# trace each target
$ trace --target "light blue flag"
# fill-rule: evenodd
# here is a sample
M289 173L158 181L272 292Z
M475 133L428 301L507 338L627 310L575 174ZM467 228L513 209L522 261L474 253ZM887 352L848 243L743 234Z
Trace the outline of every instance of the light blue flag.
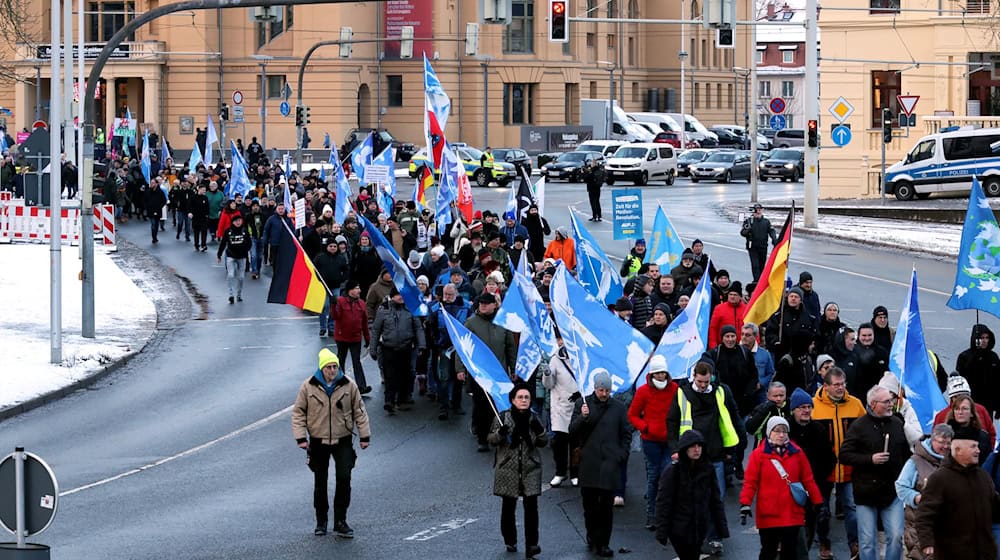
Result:
M235 142L231 141L231 158L232 164L230 180L225 187L225 194L227 198L232 199L237 195L246 196L253 188L249 179L247 164L236 147Z
M646 255L646 262L655 263L662 267L673 268L679 261L685 247L671 222L664 212L662 207L658 205L651 232Z
M6 138L6 134L0 133L0 153L5 153L9 150L9 146L7 144Z
M579 222L575 214L571 212L572 224L574 231L578 278L580 282L592 296L608 305L614 304L618 298L623 295L623 283L617 269L612 263L593 237Z
M351 187L339 159L335 156L331 156L331 162L334 166L333 175L336 186L335 199L335 220L339 223L343 223L352 209L350 199L352 195Z
M373 153L374 148L373 141L373 136L370 132L366 137L364 141L358 143L350 153L351 167L352 173L358 178L359 184L365 184L365 178L364 174L366 166L372 163Z
M327 180L326 172L325 170L325 166L321 165L320 174L320 179L321 183L325 184Z
M287 151L283 156L282 165L284 171L284 175L286 179L290 178L292 173L290 155Z
M140 159L140 168L147 185L151 184L151 157L149 147L149 143L148 130L144 131L143 142Z
M594 389L594 376L602 371L611 375L613 391L617 393L629 389L641 371L654 347L651 341L627 323L616 318L605 305L591 296L567 270L564 265L559 264L550 287L552 308L556 323L562 336L572 370L582 394L589 395Z
M210 166L214 162L213 155L213 149L212 147L214 143L219 142L219 138L214 124L211 115L207 115L205 159Z
M388 185L381 185L383 188L388 187L388 192L394 199L397 193L396 188L396 180L394 170L394 163L395 157L394 150L390 145L371 161L371 165L382 165L389 168L389 181Z
M515 372L522 379L529 380L542 359L542 340L544 340L545 351L552 356L558 349L550 316L534 284L524 275L516 273L493 322L497 325L520 335Z
M446 143L442 154L442 166L443 170L439 181L436 202L436 219L440 236L443 235L446 227L452 220L450 204L458 198L458 173L465 173L464 166L458 159L450 144Z
M160 156L161 166L165 166L168 159L171 159L171 154L170 154L166 139L162 136L160 139Z
M133 134L126 134L126 145L135 145L136 140L136 136ZM132 115L129 108L127 106L126 108L125 121L129 123L133 122Z
M457 355L469 372L487 395L491 397L498 412L502 412L510 408L509 394L514 385L502 365L487 345L463 325L457 321L448 313L440 313Z
M428 315L428 307L422 297L413 274L396 252L379 229L361 215L358 215L359 221L368 233L373 246L392 278L395 286L402 296L407 309L415 316L422 317Z
M911 277L911 283L898 325L890 353L889 369L899 378L901 385L905 387L905 397L910 403L919 420L924 433L930 433L936 411L945 409L947 402L937 383L936 374L929 361L928 351L925 342L919 308L917 274L914 267Z
M711 310L711 283L707 267L698 285L692 294L688 304L668 326L655 350L655 354L661 355L666 359L669 373L675 378L688 378L691 369L707 349L708 329ZM638 385L645 384L645 375L639 377Z
M531 276L530 266L527 260L527 250L522 250L518 262L516 271L521 274L527 276Z
M445 129L450 114L451 106L451 101L427 58L425 52L424 60L425 107L429 110L433 111L441 130Z
M980 186L978 179L973 178L967 213L964 224L958 258L955 284L952 295L947 303L948 307L958 310L965 309L977 309L1000 317L1000 254L1000 229L989 204Z
M197 141L194 144L193 149L189 157L189 161L188 166L191 173L195 172L199 163L202 163L202 157Z

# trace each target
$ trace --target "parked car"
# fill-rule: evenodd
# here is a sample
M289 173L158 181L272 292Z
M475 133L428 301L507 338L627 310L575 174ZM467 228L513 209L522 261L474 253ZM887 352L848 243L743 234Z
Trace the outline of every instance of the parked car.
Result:
M771 178L781 179L793 182L798 181L800 177L804 174L804 150L801 148L781 148L770 153L770 157L759 164L759 179L765 181Z
M803 147L805 142L805 133L804 129L783 129L777 131L772 141L773 146L777 148L799 147Z
M718 146L742 149L746 146L746 143L744 137L725 127L714 126L709 128L718 138Z
M555 161L561 154L566 152L546 152L538 154L537 159L537 167L540 169L546 164L550 162Z
M707 149L698 148L694 149L690 149L683 152L677 157L677 172L678 176L690 176L689 166L701 162L709 156L714 151Z
M487 169L481 165L482 152L475 148L468 146L451 146L462 163L471 182L481 187L487 187L492 182L496 182L501 188L508 185L518 176L514 164L495 160L492 169ZM421 169L429 164L430 160L425 148L421 148L410 160L408 169L410 177L416 178L422 173ZM440 170L435 170L435 176L440 177Z
M605 158L601 153L590 151L574 151L561 154L555 161L545 164L540 170L542 175L550 179L563 179L569 182L580 182L582 178L582 167L595 160L601 165L605 165Z
M599 153L605 157L605 158L615 153L619 147L620 147L629 143L616 140L588 140L578 145L575 151L589 151Z
M680 139L681 134L678 132L661 132L654 138L653 143L658 143L667 144L679 149L681 140ZM698 144L695 140L687 139L687 148L697 148Z
M651 143L636 143L620 147L613 156L607 159L605 166L607 185L613 185L616 180L632 180L636 186L646 185L649 180L663 180L668 185L672 185L676 175L677 161L672 147Z
M374 155L380 154L387 146L392 145L396 150L396 161L400 161L404 162L409 161L419 148L414 144L397 140L385 129L376 130L371 128L353 128L346 134L344 143L341 148L340 156L342 160L353 150L358 143L364 141L368 134L375 130L373 142Z
M735 179L751 180L751 171L753 167L749 153L741 151L729 150L720 150L709 155L704 161L690 166L691 180L693 184L703 180L715 180L722 183L727 183Z
M495 160L510 163L514 166L519 174L523 168L530 177L532 166L531 157L524 150L517 148L498 148L493 150Z

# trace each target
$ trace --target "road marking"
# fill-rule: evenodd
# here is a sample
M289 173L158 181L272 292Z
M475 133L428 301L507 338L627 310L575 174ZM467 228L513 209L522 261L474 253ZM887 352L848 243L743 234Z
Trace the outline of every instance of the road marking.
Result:
M298 346L284 345L279 345L277 346L242 346L238 348L241 350L270 349L293 349L298 348ZM233 349L230 347L224 347L220 349L225 351Z
M81 491L93 488L140 473L198 452L220 443L261 427L291 412L293 406L289 406L270 415L215 439L179 453L104 479L68 490L60 493L60 497L71 495Z
M205 319L197 322L198 323L225 322L256 321L288 321L311 320L316 320L316 316L288 317L268 317L261 316L257 317L242 317L220 318Z
M407 541L417 541L421 542L430 540L442 535L478 521L478 519L474 518L465 519L461 518L450 520L441 524L416 533L403 539Z

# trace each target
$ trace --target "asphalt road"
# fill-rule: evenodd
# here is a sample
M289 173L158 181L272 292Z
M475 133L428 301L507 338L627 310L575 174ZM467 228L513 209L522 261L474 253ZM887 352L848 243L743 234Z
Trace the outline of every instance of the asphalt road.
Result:
M413 411L384 417L378 392L369 400L374 443L359 456L349 519L358 536L351 542L312 536L311 475L290 434L288 409L299 385L316 367L316 352L330 339L318 339L316 321L289 307L265 304L267 280L248 281L243 304L228 305L224 272L212 253L202 254L164 233L158 246L150 245L148 227L141 222L128 224L120 234L157 259L166 277L171 270L188 279L204 298L204 311L196 305L191 320L164 321L150 346L121 371L89 389L0 424L5 448L22 445L46 459L57 473L63 495L53 527L32 540L53 546L53 558L317 558L337 554L357 558L421 557L460 558L507 558L498 530L499 500L492 496L492 455L476 453L466 419L438 422L434 403L420 401ZM836 300L851 324L867 318L873 306L882 302L895 313L902 304L910 268L915 262L925 290L920 294L930 341L949 365L965 345L974 314L948 311L944 305L954 271L952 264L884 250L799 237L793 246L793 278L803 269L812 270L823 301ZM750 274L737 226L719 217L716 203L749 199L747 184L686 186L683 181L672 187L644 187L647 229L659 199L685 241L700 237L719 265L741 280ZM543 558L586 558L582 515L577 491L551 488L540 499ZM617 511L613 547L627 547L638 557L674 558L644 530L644 468L641 454L632 454L626 508ZM583 185L548 184L547 215L553 226L566 224L569 207L590 216ZM728 558L756 556L758 541L752 529L738 526L736 498L731 491L727 503L733 537L726 542ZM611 225L585 222L610 254L624 255L626 243L611 241ZM477 207L503 208L507 193L496 189L475 189ZM760 188L764 199L801 195L801 185L769 183ZM842 527L834 523L835 551L846 554ZM546 453L545 480L553 473ZM376 375L372 363L366 360L368 377Z

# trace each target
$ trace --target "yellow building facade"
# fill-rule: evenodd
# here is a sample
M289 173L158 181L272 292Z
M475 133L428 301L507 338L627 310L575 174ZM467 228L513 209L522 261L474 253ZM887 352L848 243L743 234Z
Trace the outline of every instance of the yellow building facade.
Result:
M571 41L567 45L547 41L547 0L513 0L512 25L480 25L477 56L465 56L465 23L480 21L478 0L388 0L384 2L285 6L282 23L258 24L251 21L249 8L177 12L140 29L119 49L103 70L96 122L106 130L113 116L123 116L127 109L136 120L165 136L176 149L193 145L195 130L206 126L207 114L215 119L223 101L231 107L231 117L242 111L243 123L231 118L226 134L249 142L251 136L261 137L266 126L266 146L287 149L295 145L294 106L298 95L297 74L303 56L315 42L339 39L341 27L352 27L353 39L360 41L398 36L400 24L415 26L414 59L401 61L397 44L355 43L350 58L340 58L338 46L321 47L312 57L304 76L303 103L312 109L308 127L315 148L328 132L334 144L341 144L351 127L387 127L399 139L422 144L423 71L421 55L426 52L453 105L446 133L454 142L514 146L521 144L521 127L579 124L579 99L609 97L609 74L614 78L615 97L627 111L679 110L680 66L678 52L685 49L687 57L685 109L706 124L743 122L743 80L732 68L748 67L753 50L748 34L741 26L736 37L736 49L716 49L714 32L696 24L686 26L682 50L681 26L571 22ZM19 130L48 113L49 62L46 49L30 44L0 45L0 57L17 71L19 82L0 86L0 106L12 108L8 128ZM570 15L680 20L682 7L687 15L701 16L698 1L666 2L657 0L571 0ZM114 32L137 14L165 4L154 0L86 0L85 39L88 50L101 48ZM49 3L41 0L29 3L38 44L48 40ZM291 117L278 114L286 81L293 88ZM235 91L242 94L241 110L233 111ZM651 108L649 91L655 89L660 102ZM739 8L738 19L746 19L748 2ZM261 106L267 105L266 123L262 123Z
M823 3L819 19L822 41L820 64L820 110L821 114L820 197L841 198L880 195L882 133L881 108L889 108L895 118L894 139L885 145L887 166L903 158L920 137L952 125L1000 126L1000 48L997 44L995 15L990 14L990 3L978 0L913 3L894 0L835 0ZM842 96L855 110L844 122L850 125L853 139L842 149L833 145L830 130L837 121L828 110ZM915 109L916 127L898 128L899 95L919 96Z

